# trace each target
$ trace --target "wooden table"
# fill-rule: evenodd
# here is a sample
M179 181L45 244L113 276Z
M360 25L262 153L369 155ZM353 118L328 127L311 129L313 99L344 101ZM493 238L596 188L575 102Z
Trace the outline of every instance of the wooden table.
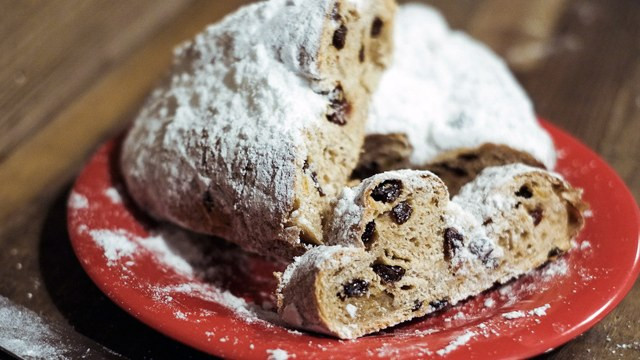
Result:
M0 294L33 310L56 324L56 328L81 352L89 348L90 357L117 357L102 346L130 358L200 358L204 355L171 340L140 323L110 302L84 274L70 248L65 222L65 202L72 179L99 144L123 129L142 99L167 68L172 46L239 6L242 1L143 0L131 1L101 1L69 0L44 2L0 0ZM640 1L631 0L601 1L589 0L434 0L454 27L464 29L503 55L535 102L539 114L575 135L605 158L624 179L638 200L640 196ZM640 348L621 349L619 345L640 341L640 286L635 286L629 295L607 318L583 335L544 357L564 359L583 358L639 358Z

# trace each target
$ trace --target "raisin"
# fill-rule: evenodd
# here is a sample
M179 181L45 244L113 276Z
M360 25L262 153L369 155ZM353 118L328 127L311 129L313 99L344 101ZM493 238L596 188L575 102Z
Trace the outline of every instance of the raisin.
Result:
M372 222L367 223L365 227L365 229L362 235L361 234L361 239L364 244L368 244L372 239L373 241L374 234L376 227L375 221L370 221Z
M480 157L476 154L472 153L464 153L466 154L462 154L458 155L458 159L459 159L466 161L472 161L480 159L478 158Z
M548 256L549 258L558 256L563 254L563 251L557 247L555 247L549 251Z
M320 185L317 177L317 173L314 171L312 171L310 175L311 178L314 183L314 185L318 192L321 197L323 197L326 195Z
M493 219L491 218L487 218L483 223L482 225L485 226L489 225L493 223Z
M211 212L213 209L215 204L210 192L208 191L207 191L203 194L202 201L202 202L207 212Z
M373 264L372 267L373 271L381 277L382 283L392 283L401 280L404 275L406 271L405 269L399 266L379 264Z
M529 211L529 215L533 218L533 222L534 226L535 226L539 225L542 220L543 216L543 209L539 207L536 208L536 209Z
M477 238L470 241L469 246L469 251L479 259L486 265L490 262L491 258L490 256L494 250L490 243L488 239L484 238Z
M520 188L516 193L515 191L515 195L527 199L531 198L533 195L533 194L530 188L525 185L524 185L520 187Z
M454 257L455 253L458 249L462 247L463 243L463 237L456 229L452 228L446 228L444 234L444 253L445 259L449 260Z
M375 201L379 201L385 203L393 202L400 196L403 186L401 180L386 180L381 183L372 191L371 196Z
M339 85L328 94L329 100L329 111L326 116L329 121L338 125L345 125L347 121L347 116L351 110L351 106L345 97L343 89L341 85Z
M376 37L380 35L384 24L382 20L378 17L376 17L373 22L372 24L371 31L370 33L372 37Z
M429 302L429 304L433 309L434 307L434 311L437 311L442 309L449 305L449 303L448 301L443 299L443 300Z
M326 195L320 185L317 177L317 173L314 171L310 171L309 175L313 182L316 189L321 197L323 197ZM309 164L307 160L305 160L302 169L305 173L308 173L309 168Z
M447 164L448 163L442 163L441 166L446 170L450 172L459 177L465 177L469 175L467 171L465 169Z
M359 53L359 59L360 63L363 63L365 60L365 50L364 45L360 48Z
M412 208L405 200L394 207L391 212L391 216L394 221L399 225L403 224L408 221L412 214Z
M362 180L372 176L378 173L382 172L380 164L375 161L371 161L360 166L355 169L351 175L351 179L358 179Z
M415 299L414 304L412 308L412 311L415 312L421 309L422 305L423 305L423 301L421 300L416 300Z
M365 295L368 291L369 287L369 283L365 280L361 279L355 279L343 285L343 293L338 293L338 297L339 297L343 300L348 297L361 297Z
M335 31L333 35L332 44L336 49L340 50L344 48L346 42L346 38L348 30L346 26L342 23L339 28Z
M332 19L337 21L340 20L341 20L340 10L340 6L341 6L340 2L336 2L333 7L331 15Z

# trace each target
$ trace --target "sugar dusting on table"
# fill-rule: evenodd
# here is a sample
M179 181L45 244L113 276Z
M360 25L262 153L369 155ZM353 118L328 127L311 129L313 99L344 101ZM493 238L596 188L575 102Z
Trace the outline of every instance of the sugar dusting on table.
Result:
M0 347L4 348L21 357L31 359L65 359L68 351L65 345L64 340L52 327L44 322L37 314L32 311L13 303L5 297L0 296Z

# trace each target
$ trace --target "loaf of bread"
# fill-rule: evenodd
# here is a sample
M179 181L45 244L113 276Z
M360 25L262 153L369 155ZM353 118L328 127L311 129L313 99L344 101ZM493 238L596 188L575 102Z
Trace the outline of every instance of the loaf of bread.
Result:
M465 299L536 268L569 249L571 240L583 226L582 212L585 208L580 191L573 188L558 175L521 164L486 168L476 179L463 187L458 195L451 200L443 182L431 172L406 170L385 172L365 180L355 188L346 188L335 209L335 214L326 245L310 250L287 267L281 278L277 292L279 315L294 327L325 333L345 339L353 339L437 310Z
M555 162L555 150L551 139L537 121L532 104L503 61L486 47L463 33L450 30L440 14L425 5L411 4L399 7L395 24L395 49L391 66L383 75L372 102L363 153L353 177L361 179L383 171L405 168L435 170L442 176L453 196L461 184L472 180L480 163L487 166L521 162L553 169ZM482 157L483 161L460 162L458 157L462 153ZM500 153L492 157L489 150Z
M151 94L137 116L122 145L121 167L129 192L138 205L158 219L172 222L197 232L220 236L251 251L286 260L304 252L310 244L323 244L323 218L355 167L362 144L370 97L392 53L392 35L395 4L393 0L270 0L251 4L228 16L176 50L174 64L169 78Z

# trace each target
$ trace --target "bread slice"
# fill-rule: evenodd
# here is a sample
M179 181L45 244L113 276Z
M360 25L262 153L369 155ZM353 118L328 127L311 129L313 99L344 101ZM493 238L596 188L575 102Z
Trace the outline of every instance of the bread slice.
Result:
M583 226L582 212L585 208L580 192L553 173L520 164L486 168L473 182L464 186L459 195L450 200L444 183L430 172L405 170L382 173L364 181L357 188L346 188L337 207L328 246L314 248L289 265L282 276L278 290L278 310L283 319L293 326L332 335L344 339L353 339L437 310L449 304L453 304L536 268L570 248L570 242Z
M242 8L210 27L176 50L174 65L168 79L151 94L137 116L123 144L121 166L128 190L138 205L158 219L172 222L194 231L223 237L250 251L285 260L304 252L309 245L323 243L323 219L355 166L363 138L370 97L391 55L395 4L393 0L352 1L347 0L272 0L258 2Z

